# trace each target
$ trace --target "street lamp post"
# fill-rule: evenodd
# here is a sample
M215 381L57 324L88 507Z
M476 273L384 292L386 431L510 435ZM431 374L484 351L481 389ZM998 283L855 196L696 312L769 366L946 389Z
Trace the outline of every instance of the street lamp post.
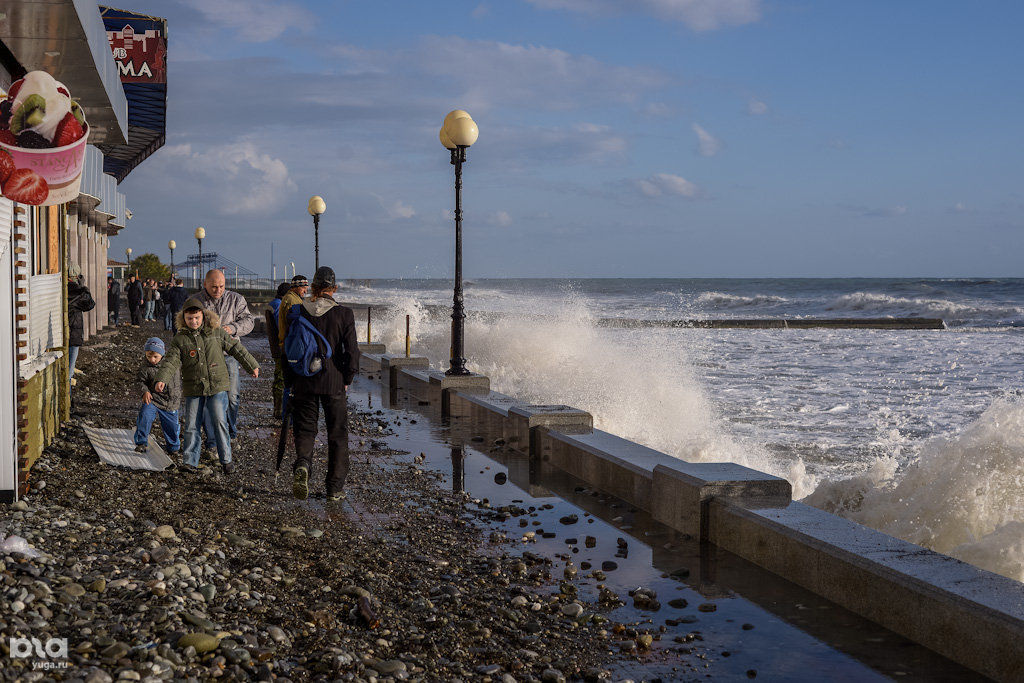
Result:
M446 371L446 375L466 375L471 373L465 368L464 333L465 317L462 271L462 208L461 201L462 179L462 165L466 160L466 150L478 139L478 128L468 113L462 110L454 110L445 117L439 136L442 145L450 151L450 162L455 168L455 269L452 320L450 368Z
M293 280L296 274L296 266L293 260L290 264L292 272L292 276ZM287 272L286 275L287 277Z
M202 270L203 266L202 249L202 241L206 235L206 230L202 227L197 227L194 233L194 237L197 239L198 245L198 267L196 279L197 281L197 287L199 278L203 276Z
M130 272L131 264L131 258L132 248L128 247L125 251L126 255L126 260L125 279L126 281Z
M308 212L313 218L315 242L315 269L319 269L319 251L318 232L320 215L324 213L326 209L326 204L322 197L318 196L314 196L309 199L307 207Z
M170 251L170 266L171 278L174 279L174 251L176 247L176 243L173 239L168 242L168 246Z

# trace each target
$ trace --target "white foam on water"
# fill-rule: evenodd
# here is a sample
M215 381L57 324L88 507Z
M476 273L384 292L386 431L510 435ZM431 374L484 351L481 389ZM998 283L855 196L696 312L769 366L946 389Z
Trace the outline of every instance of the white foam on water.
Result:
M823 482L804 502L842 515L876 529L950 555L1005 576L1024 582L1024 402L1000 399L994 402L980 417L952 437L934 437L923 442L918 457L898 473L895 459L879 459L865 474L844 480Z
M842 311L875 312L882 316L914 316L939 317L949 321L955 321L973 319L996 319L1018 317L1024 314L1024 308L1012 306L987 305L980 303L965 303L942 299L912 298L893 296L880 293L859 291L840 296L830 303L825 310L830 311Z
M466 323L468 366L490 377L493 389L528 402L569 404L593 413L597 427L689 461L731 461L787 478L794 486L794 498L898 537L952 555L986 569L1024 581L1024 402L998 401L955 436L916 438L906 413L879 406L864 416L847 417L857 404L845 400L807 407L799 397L813 398L802 389L768 394L765 419L778 422L804 409L838 419L859 421L858 432L870 437L871 451L887 454L858 462L815 462L812 472L796 452L815 443L813 434L795 431L769 452L762 431L744 429L742 413L724 421L699 374L710 360L699 335L683 335L673 330L615 330L598 327L590 302L567 291L559 302L509 294L501 315L470 315ZM375 338L393 350L404 349L405 314L412 316L413 353L429 357L434 368L448 367L451 319L429 313L416 292L369 292L362 298L369 303L388 303L388 314L374 317ZM829 377L819 375L812 356L796 356L773 341L747 335L741 338L763 352L772 346L796 367L830 387ZM843 338L823 333L804 340L824 340L833 349L844 349ZM827 455L832 446L825 439L818 450ZM851 478L839 479L848 471L860 472ZM854 357L866 351L852 347ZM746 368L746 374L768 371Z
M787 298L775 295L762 295L746 296L714 291L708 291L700 294L696 300L698 304L715 307L730 308L751 307L784 303L789 302Z

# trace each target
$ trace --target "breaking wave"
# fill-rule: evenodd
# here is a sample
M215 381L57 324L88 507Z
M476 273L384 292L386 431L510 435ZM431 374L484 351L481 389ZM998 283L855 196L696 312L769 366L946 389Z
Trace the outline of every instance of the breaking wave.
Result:
M900 473L894 458L877 459L865 474L844 480L824 482L803 502L843 516L876 529L1024 582L1024 401L998 400L971 424L952 437L935 437L922 443L919 456Z
M708 291L700 294L696 300L698 304L707 305L723 308L743 308L786 303L790 301L784 297L769 295L744 296L715 291Z
M1024 311L1021 307L963 303L942 299L914 298L897 297L879 293L865 292L854 292L838 297L825 308L829 311L855 311L884 316L900 316L939 317L948 321L971 320L996 320L1024 316Z

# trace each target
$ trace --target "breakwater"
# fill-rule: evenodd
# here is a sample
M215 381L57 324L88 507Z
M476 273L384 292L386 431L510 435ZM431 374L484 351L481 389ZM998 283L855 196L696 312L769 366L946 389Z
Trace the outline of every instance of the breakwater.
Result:
M429 368L427 358L382 355L379 347L365 356L365 369L379 377L391 393L403 392L441 405L444 416L487 438L498 439L529 457L531 472L550 466L572 474L595 488L620 498L680 532L729 551L970 668L995 679L1014 680L1024 676L1024 590L1023 584L793 501L788 481L732 463L690 463L594 428L591 414L566 406L532 405L490 390L487 377L452 378Z

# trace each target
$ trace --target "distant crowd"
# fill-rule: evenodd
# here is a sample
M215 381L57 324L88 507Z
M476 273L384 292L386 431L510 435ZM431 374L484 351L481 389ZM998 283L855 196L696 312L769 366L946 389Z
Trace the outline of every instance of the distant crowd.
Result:
M178 466L186 473L198 471L203 454L212 459L215 450L225 476L235 471L233 444L239 433L240 370L258 378L260 366L241 340L255 328L256 319L242 294L227 289L224 272L215 269L207 272L201 289L190 295L179 278L160 282L130 274L123 288L132 327L160 320L171 338L151 337L144 343L137 379L141 405L137 414L134 440L138 453L148 452L153 422L160 421L164 450L173 457L180 455ZM311 282L301 274L278 286L275 298L264 309L268 340L275 365L272 393L275 419L280 420L282 449L286 430L291 424L296 456L293 465L293 495L307 499L319 413L323 409L327 430L326 497L333 502L342 499L349 466L348 447L347 390L359 368L359 353L353 311L334 300L338 285L332 268L320 267ZM70 374L74 385L75 364L82 339L82 313L96 305L74 264L69 269ZM110 323L119 325L122 284L109 276L107 290Z

